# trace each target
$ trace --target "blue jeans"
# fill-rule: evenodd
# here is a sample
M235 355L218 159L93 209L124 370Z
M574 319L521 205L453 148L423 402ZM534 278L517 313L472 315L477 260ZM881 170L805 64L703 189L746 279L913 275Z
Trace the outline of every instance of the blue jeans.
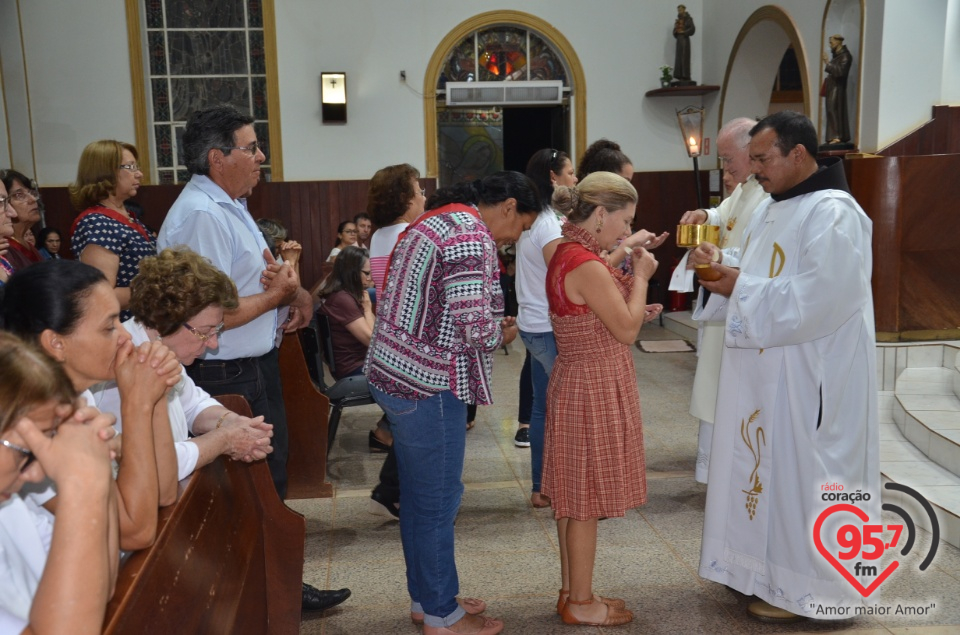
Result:
M525 346L532 357L531 373L533 396L530 425L532 492L539 492L541 487L541 476L543 464L544 433L545 425L548 381L557 356L556 344L553 332L535 333L520 331L520 336Z
M408 589L412 601L411 612L424 612L426 624L436 627L447 627L459 621L466 613L456 602L459 586L454 556L454 523L460 504L463 491L462 477L466 434L466 404L447 390L423 400L400 399L383 392L371 385L370 390L375 400L386 413L391 425L399 473L401 496L400 530L405 560Z

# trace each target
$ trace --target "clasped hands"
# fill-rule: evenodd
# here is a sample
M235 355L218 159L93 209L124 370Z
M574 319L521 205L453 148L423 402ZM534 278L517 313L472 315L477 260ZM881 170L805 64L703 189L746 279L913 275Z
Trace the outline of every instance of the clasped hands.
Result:
M289 305L290 310L288 319L284 326L284 331L288 333L294 332L308 324L312 316L313 304L310 295L301 287L299 276L290 264L284 263L278 263L269 250L265 249L263 253L267 265L266 269L262 272L260 280L266 293L276 295L280 300L279 305Z

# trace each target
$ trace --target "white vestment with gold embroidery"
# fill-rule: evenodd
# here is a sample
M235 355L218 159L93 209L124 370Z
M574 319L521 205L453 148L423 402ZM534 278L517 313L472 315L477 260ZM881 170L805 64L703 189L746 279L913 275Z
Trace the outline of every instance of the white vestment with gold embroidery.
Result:
M697 481L707 483L709 459L722 353L724 342L724 321L699 321L698 358L691 399L690 414L700 420L698 439L698 450L695 476ZM737 185L731 195L716 208L706 210L707 218L705 224L718 225L721 229L719 247L734 249L740 248L743 231L757 206L769 196L751 174L745 182Z
M861 597L817 551L812 538L814 521L824 508L821 485L841 482L846 492L867 491L879 509L880 489L874 322L871 286L871 222L853 198L841 190L820 190L778 202L769 199L756 210L744 236L739 262L741 272L729 299L713 293L695 318L708 320L725 319L725 338L711 456L699 575L790 611L816 619L815 607L860 604Z

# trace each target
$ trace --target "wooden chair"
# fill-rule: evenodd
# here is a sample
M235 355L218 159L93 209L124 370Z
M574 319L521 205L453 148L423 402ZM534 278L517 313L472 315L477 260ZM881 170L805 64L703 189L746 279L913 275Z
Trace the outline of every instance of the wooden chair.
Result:
M305 529L305 519L281 503L264 460L249 464L220 457L181 482L177 503L160 510L157 539L151 548L134 553L121 567L113 600L108 604L104 626L105 634L234 633L299 633ZM218 400L232 410L250 416L249 406L240 395L218 396Z

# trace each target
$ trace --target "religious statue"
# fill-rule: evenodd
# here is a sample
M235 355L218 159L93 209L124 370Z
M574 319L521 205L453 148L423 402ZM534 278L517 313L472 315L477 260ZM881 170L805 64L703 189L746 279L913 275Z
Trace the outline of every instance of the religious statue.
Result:
M823 59L825 66L825 78L822 93L825 98L825 108L827 119L825 140L827 145L843 144L851 141L851 137L847 103L847 79L852 63L852 55L844 44L844 37L840 35L833 35L828 38L831 51L831 58L824 54Z
M673 35L676 40L676 53L673 73L674 79L670 86L681 86L696 85L696 82L691 80L691 57L690 38L695 32L695 27L692 17L687 13L685 5L679 5L677 18L673 28Z

